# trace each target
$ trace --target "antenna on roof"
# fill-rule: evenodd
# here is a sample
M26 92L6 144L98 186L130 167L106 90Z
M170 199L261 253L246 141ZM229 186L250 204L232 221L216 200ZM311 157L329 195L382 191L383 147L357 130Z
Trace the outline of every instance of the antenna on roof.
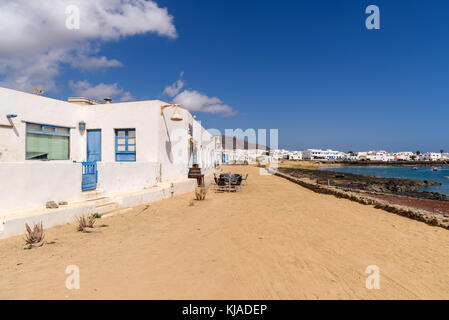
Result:
M43 95L44 91L45 92L43 88L41 89L37 88L32 86L32 87L34 90L33 94L39 95Z

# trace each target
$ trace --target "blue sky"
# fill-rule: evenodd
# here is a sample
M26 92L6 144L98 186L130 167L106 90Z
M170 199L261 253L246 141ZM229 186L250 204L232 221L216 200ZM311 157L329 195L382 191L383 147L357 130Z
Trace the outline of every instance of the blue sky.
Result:
M120 62L120 66L100 68L93 71L77 68L67 63L58 63L58 70L53 76L54 86L45 96L65 99L84 87L80 83L115 85L134 99L155 99L172 100L162 91L181 77L184 90L220 100L213 103L233 112L197 112L198 117L206 128L250 128L279 129L280 147L291 149L330 148L341 150L385 149L389 151L430 151L449 150L447 127L449 119L449 25L447 19L448 1L398 0L394 1L326 0L279 1L157 0L159 8L166 8L176 29L176 36L170 35L169 31L145 32L109 39L91 37L85 42L97 47L88 54ZM365 8L371 4L379 5L381 13L381 30L367 30L365 26Z

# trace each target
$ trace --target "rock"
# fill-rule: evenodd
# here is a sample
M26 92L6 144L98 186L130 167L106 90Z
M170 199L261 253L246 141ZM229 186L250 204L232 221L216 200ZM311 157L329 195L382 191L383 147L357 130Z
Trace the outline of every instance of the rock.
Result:
M101 231L94 228L87 228L87 227L83 229L83 232L86 233L101 233Z
M278 168L278 173L289 176L289 178L309 179L316 182L317 186L324 186L328 185L328 181L331 181L332 186L345 190L354 190L358 192L370 192L392 194L424 199L445 201L449 201L449 196L437 193L427 192L420 192L421 187L441 185L441 183L434 181L425 181L405 179L387 178L378 178L370 176L347 173L343 174L324 170L314 170L294 168ZM317 187L315 191L320 192L324 192Z
M33 247L39 247L43 246L44 242L42 241L38 243L34 243L30 245Z
M62 201L57 204L60 206L64 206L68 205L68 202L66 201Z
M59 206L56 202L52 201L50 201L46 203L46 208L50 209L54 209L59 208Z

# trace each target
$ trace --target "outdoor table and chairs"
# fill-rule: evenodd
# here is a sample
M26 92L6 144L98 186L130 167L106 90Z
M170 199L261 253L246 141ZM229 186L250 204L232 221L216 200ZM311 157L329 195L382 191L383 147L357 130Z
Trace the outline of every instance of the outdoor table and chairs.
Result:
M241 191L243 178L241 174L240 174L221 173L218 178L214 173L214 178L216 185L216 191L219 192L235 192L239 190Z

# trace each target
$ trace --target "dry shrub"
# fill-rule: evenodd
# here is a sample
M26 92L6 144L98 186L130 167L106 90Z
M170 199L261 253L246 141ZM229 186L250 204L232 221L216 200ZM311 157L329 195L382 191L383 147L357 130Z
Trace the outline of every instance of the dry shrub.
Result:
M82 231L86 228L94 228L95 219L96 218L92 215L86 218L84 215L77 218L79 224L77 230L81 232Z
M43 242L45 235L44 235L42 222L38 223L40 224L34 224L33 231L27 223L26 226L26 239L25 237L26 244L30 245L37 244Z
M196 200L201 201L201 200L205 200L207 192L207 189L204 187L197 187L195 190Z

